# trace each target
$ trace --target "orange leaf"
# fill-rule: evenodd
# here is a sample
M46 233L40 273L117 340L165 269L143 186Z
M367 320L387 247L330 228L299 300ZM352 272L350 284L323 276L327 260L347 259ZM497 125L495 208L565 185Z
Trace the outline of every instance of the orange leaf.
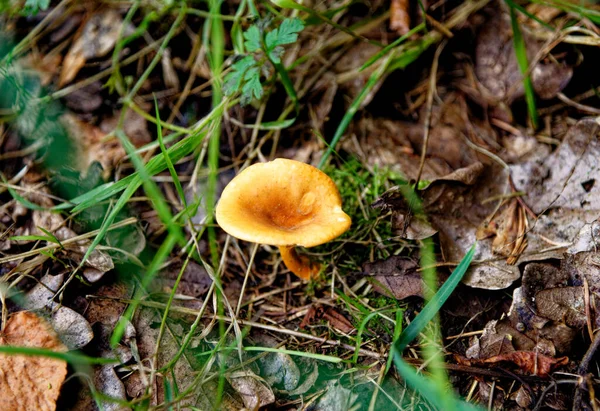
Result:
M9 355L0 353L0 409L5 411L20 410L55 410L58 396L67 372L67 365L65 361L41 356ZM18 312L7 321L4 330L0 335L0 345L42 348L58 351L66 351L66 347L62 344L50 326L43 320L31 312Z

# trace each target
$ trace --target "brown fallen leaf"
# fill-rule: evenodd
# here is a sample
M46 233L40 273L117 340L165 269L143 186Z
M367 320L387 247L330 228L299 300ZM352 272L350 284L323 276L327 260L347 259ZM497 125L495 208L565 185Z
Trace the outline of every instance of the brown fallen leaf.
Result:
M121 16L116 10L111 9L107 9L103 11L94 13L85 23L76 35L76 39L65 57L59 80L59 88L73 80L84 65L87 60L105 56L115 45L119 35L123 22Z
M555 358L535 352L529 351L517 351L510 353L496 356L488 358L482 361L483 364L495 364L501 362L509 362L515 364L523 371L529 374L541 377L547 377L552 370L560 366L565 365L569 362L568 357Z
M512 342L512 338L510 334L500 332L496 329L497 321L493 320L486 325L482 335L479 337L473 337L470 342L470 346L466 352L466 357L470 359L475 359L477 360L484 359L499 355L510 353L515 351Z
M421 275L417 270L418 266L417 262L410 258L399 256L393 256L385 260L381 260L364 264L364 271L371 279L375 290L383 295L401 300L411 296L423 297L423 283Z
M500 212L495 212L494 215L484 221L477 231L477 239L480 240L484 238L493 237L492 246L492 252L496 254L508 257L506 261L510 265L514 265L522 252L527 246L525 235L528 224L524 209L516 199L512 199L508 203Z
M68 113L61 116L61 121L69 133L69 135L77 150L76 163L72 165L82 172L85 172L93 162L99 162L102 166L105 176L110 175L111 171L126 154L119 141L115 138L106 139L107 133L97 127L83 121L73 114Z
M493 103L493 99L498 103L503 102L509 104L524 95L522 76L518 65L513 43L513 38L510 20L507 13L498 10L494 10L477 35L475 54L475 72L484 90L483 94ZM556 58L552 61L547 62L538 62L531 72L531 80L537 95L543 99L551 99L569 83L573 73L572 68L556 62ZM543 45L523 31L523 38L525 42L528 60L531 62Z
M43 356L9 355L0 354L0 404L0 409L8 411L15 410L55 410L61 386L67 373L67 365L65 361ZM9 318L0 337L0 345L17 346L47 349L62 352L66 351L66 347L62 344L56 334L46 322L34 314L22 311L15 314Z
M546 318L559 322L563 322L571 328L580 329L586 325L586 320L583 287L562 287L558 288L551 288L540 291L536 294L535 301L538 314Z
M334 308L330 307L325 308L322 304L314 304L309 309L307 313L304 317L300 325L301 329L322 319L325 319L331 326L344 333L348 334L356 330L355 329L354 325Z
M341 331L346 334L349 334L356 330L353 324L349 320L336 310L329 306L323 315L323 318L327 320L330 325L334 328Z

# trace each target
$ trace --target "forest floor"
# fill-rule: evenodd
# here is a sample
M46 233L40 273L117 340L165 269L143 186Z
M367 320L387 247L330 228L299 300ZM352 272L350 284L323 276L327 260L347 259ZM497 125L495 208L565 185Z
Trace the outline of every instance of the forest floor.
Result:
M219 410L566 409L600 409L594 390L600 387L597 329L600 325L600 102L600 6L586 2L561 0L379 1L138 1L4 0L0 5L0 393L1 410L54 409L66 410L177 409ZM215 219L215 209L225 186L246 168L280 157L316 166L333 180L352 224L346 232L325 244L296 250L320 271L304 281L286 267L276 246L245 241L226 234ZM257 200L272 204L295 201L295 174L284 171L273 179L294 176L278 201L269 181L256 181Z

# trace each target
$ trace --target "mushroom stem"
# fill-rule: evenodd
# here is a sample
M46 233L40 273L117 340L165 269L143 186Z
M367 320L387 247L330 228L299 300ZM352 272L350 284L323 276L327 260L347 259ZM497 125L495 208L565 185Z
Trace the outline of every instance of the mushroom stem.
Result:
M281 246L279 248L283 261L288 269L302 279L307 280L317 275L320 269L318 265L311 262L307 257L298 255L294 246Z

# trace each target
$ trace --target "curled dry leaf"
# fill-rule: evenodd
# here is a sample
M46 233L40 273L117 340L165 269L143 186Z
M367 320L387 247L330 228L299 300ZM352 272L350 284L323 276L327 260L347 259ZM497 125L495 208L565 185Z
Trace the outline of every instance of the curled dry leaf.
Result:
M228 381L232 387L241 397L245 407L248 409L257 409L266 406L275 402L275 397L272 389L250 370L245 370L230 374L227 378Z
M61 386L67 373L67 365L65 361L41 356L11 355L0 354L0 393L0 410L55 410ZM43 320L31 312L19 312L9 318L0 337L0 345L18 346L49 349L54 351L65 352L66 348L48 324Z
M478 365L476 366L495 364L506 362L511 363L520 368L522 372L544 378L548 377L551 372L558 367L568 364L569 360L567 356L556 358L533 351L515 351L508 353L499 355L483 359L468 359L457 356L457 361L465 365Z
M470 347L466 350L466 357L470 359L484 359L499 355L510 353L515 351L512 342L512 338L510 334L500 333L496 330L497 321L490 321L485 327L483 333L480 337L474 337L471 341Z

